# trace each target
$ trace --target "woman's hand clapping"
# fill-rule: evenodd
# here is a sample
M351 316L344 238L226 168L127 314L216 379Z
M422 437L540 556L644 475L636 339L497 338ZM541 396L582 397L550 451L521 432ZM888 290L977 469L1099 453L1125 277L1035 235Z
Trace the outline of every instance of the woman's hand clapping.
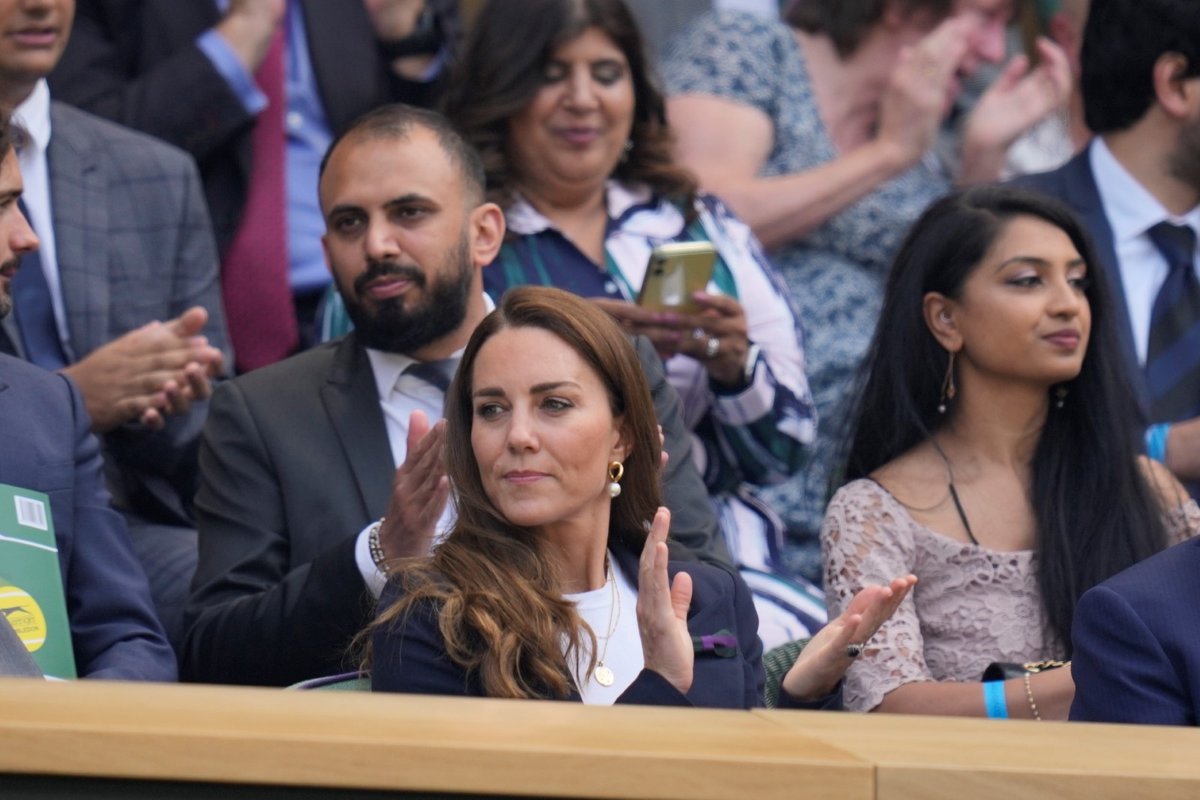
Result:
M853 661L846 650L851 644L864 645L896 610L918 580L914 575L894 579L888 586L867 586L860 590L840 616L830 622L811 639L782 681L782 690L796 700L815 700L825 696L833 691ZM871 649L864 649L863 657L869 657Z
M670 524L670 511L660 506L655 516L639 561L637 615L643 650L644 666L660 675L683 694L690 690L693 679L694 650L687 624L687 616L692 594L691 576L684 572L677 573L673 582L668 578L668 551L666 541Z
M1064 108L1070 97L1072 89L1072 78L1067 55L1059 46L1045 38L1039 38L1037 45L1040 64L1032 69L1028 56L1016 55L980 99L966 120L963 135L962 165L958 182L964 185L998 180L1008 149L1024 133L1057 109Z

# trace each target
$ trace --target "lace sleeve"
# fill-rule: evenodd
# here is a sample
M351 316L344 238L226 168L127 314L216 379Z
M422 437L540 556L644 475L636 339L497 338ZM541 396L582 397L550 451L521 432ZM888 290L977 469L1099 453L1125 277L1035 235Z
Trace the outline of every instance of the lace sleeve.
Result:
M1195 500L1189 498L1186 502L1168 512L1165 520L1169 544L1176 544L1186 540L1200 533L1200 509Z
M842 612L859 589L869 584L886 584L895 577L916 571L916 558L912 519L897 514L896 501L873 481L859 480L847 485L837 492L828 507L821 532L827 602L831 619ZM922 633L916 605L916 595L921 589L920 583L875 635L865 652L848 671L845 682L845 708L855 711L868 711L879 705L885 695L901 685L934 679L925 661Z

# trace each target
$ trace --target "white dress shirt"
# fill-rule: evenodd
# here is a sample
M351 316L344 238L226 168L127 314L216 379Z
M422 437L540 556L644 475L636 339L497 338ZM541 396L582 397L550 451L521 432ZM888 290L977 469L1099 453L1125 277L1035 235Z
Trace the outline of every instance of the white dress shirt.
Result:
M51 135L50 95L46 79L40 79L32 92L14 111L11 118L30 135L18 150L18 160L24 184L22 199L28 212L29 221L40 241L38 253L50 292L52 305L60 340L65 343L70 341L60 276L56 258L56 250L48 168L47 150Z
M1139 363L1144 365L1147 357L1151 316L1155 299L1168 274L1167 262L1149 238L1146 231L1162 221L1189 225L1200 234L1200 205L1180 217L1173 215L1119 163L1101 137L1095 137L1089 149L1089 160L1105 213L1113 232L1113 241ZM1200 276L1200 252L1193 256Z

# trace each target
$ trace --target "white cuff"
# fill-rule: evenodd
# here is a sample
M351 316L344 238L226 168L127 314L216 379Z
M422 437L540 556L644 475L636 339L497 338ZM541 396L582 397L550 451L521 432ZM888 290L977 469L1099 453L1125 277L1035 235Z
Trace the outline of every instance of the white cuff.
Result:
M372 521L358 534L355 546L355 562L368 590L375 599L379 598L387 582L387 576L377 567L372 558L369 549L369 530L377 523Z

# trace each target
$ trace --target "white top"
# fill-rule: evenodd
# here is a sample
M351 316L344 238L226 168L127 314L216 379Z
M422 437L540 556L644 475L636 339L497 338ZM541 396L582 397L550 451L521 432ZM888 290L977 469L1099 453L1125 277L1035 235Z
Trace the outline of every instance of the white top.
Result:
M18 160L24 184L22 199L28 212L29 221L40 241L38 252L51 296L53 310L61 342L69 342L69 335L57 261L48 169L47 150L51 138L50 95L46 79L40 79L32 92L14 111L11 118L29 134L27 142L18 150Z
M1130 320L1135 348L1139 362L1144 365L1147 356L1151 314L1156 297L1168 274L1168 264L1146 233L1150 228L1163 221L1189 225L1200 234L1200 205L1179 218L1169 214L1162 204L1119 163L1101 137L1096 137L1090 146L1088 156L1105 213L1113 232L1113 241ZM1193 257L1200 276L1200 251Z
M598 651L606 667L612 671L614 680L611 686L606 687L597 682L593 676L584 674L591 654L588 639L583 640L583 650L577 663L571 667L584 704L612 705L644 668L643 652L636 614L637 592L636 587L617 565L616 561L609 552L610 575L604 586L592 591L564 595L564 599L575 602L577 612L596 635Z

